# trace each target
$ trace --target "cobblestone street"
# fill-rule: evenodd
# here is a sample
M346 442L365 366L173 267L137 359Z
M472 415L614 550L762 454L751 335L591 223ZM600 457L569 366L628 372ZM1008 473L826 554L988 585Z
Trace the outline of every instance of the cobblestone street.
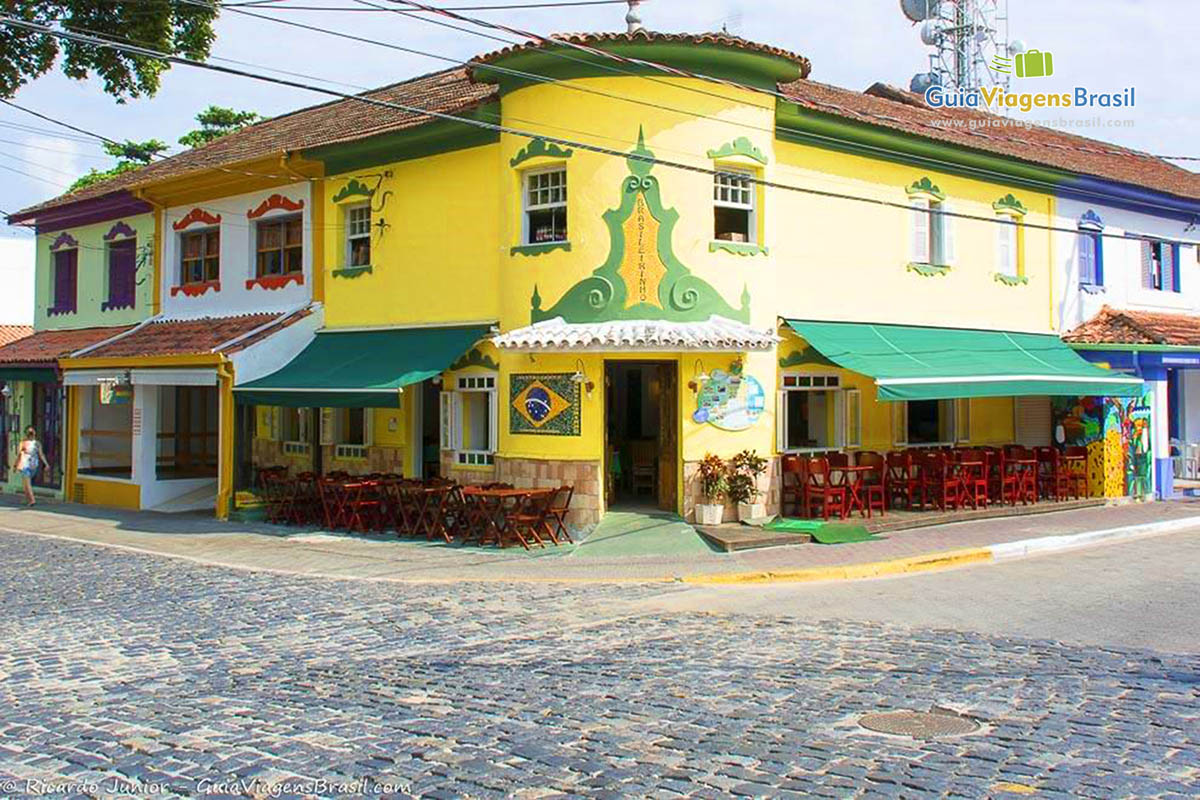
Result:
M330 581L240 572L36 537L0 533L0 795L18 797L61 787L60 796L107 793L118 778L136 793L193 796L386 794L430 797L903 796L983 796L1194 797L1200 786L1200 657L887 625L654 610L652 601L684 590L677 584L614 585L526 584L393 584ZM985 724L975 735L930 741L882 736L857 727L859 715L888 708L926 710L934 705L971 715Z

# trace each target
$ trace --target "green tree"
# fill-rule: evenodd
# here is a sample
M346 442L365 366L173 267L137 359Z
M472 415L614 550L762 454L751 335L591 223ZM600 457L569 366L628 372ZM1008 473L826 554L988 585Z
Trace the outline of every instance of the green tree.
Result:
M198 4L184 0L144 0L140 2L97 0L5 0L0 6L5 14L44 25L136 44L162 52L194 59L206 59L214 39L213 22L217 14L216 5ZM80 81L94 74L103 81L105 91L119 101L155 94L159 87L161 74L170 66L162 61L81 42L60 40L52 36L11 26L0 26L0 97L11 97L20 87L50 71L60 55L63 74Z
M191 131L179 138L178 142L182 145L192 148L207 144L225 135L262 119L257 113L248 111L239 111L229 108L211 105L197 114L195 118L201 127Z
M116 165L106 170L91 169L88 173L78 179L69 187L68 192L72 192L112 178L145 165L167 149L166 143L156 139L152 139L140 142L128 141L120 143L104 143L103 148L111 156L118 159Z

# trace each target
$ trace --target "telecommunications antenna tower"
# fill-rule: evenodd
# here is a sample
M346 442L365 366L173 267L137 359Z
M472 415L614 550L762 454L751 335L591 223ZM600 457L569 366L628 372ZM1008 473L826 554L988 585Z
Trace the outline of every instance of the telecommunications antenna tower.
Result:
M996 87L1008 88L1015 54L1021 51L1020 43L1010 42L1008 35L1008 0L900 0L901 12L913 23L920 26L921 41L931 48L929 71L914 75L910 84L911 91L923 93L932 85L939 85L949 91Z

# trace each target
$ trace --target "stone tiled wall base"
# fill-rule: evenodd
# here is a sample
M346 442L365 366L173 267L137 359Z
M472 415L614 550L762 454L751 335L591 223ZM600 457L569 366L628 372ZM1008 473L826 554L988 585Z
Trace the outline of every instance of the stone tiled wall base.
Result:
M322 445L323 470L327 473L338 470L353 474L388 473L405 474L406 454L404 448L374 446L369 448L367 459L335 459L333 445ZM282 442L260 439L256 438L253 443L253 463L257 467L286 465L292 475L313 470L314 461L311 454L284 454Z
M760 488L764 493L762 499L765 503L768 516L780 514L781 459L776 456L771 458L768 470L760 479ZM695 506L702 501L698 467L699 461L684 461L684 505L683 514L686 521L696 523ZM737 522L737 506L726 501L723 522Z
M585 527L598 523L601 515L600 489L601 461L568 461L504 458L496 456L496 480L512 484L517 487L548 488L570 485L575 489L567 522L574 529Z
M496 467L475 466L467 467L457 465L453 451L446 451L441 454L440 463L441 476L453 480L462 485L478 484L498 481Z
M282 442L256 438L252 442L252 463L255 468L274 466L286 466L290 475L295 475L302 472L311 471L313 462L311 453L305 454L284 454Z

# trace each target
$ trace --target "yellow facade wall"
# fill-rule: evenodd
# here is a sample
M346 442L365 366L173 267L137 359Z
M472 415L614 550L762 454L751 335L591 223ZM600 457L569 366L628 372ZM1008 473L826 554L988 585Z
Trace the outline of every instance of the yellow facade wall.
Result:
M73 483L72 497L80 497L77 488L82 488L82 497L86 499L86 504L133 510L140 510L140 486L134 483L99 480L80 476L75 478Z
M499 188L495 180L498 146L488 145L332 176L323 181L325 235L322 260L327 327L393 326L431 323L494 320L498 317L499 215ZM385 174L372 197L372 272L354 277L334 276L334 271L346 267L345 206L363 202L365 197L353 194L337 205L331 201L352 179L375 186L376 180L364 177L363 172Z

